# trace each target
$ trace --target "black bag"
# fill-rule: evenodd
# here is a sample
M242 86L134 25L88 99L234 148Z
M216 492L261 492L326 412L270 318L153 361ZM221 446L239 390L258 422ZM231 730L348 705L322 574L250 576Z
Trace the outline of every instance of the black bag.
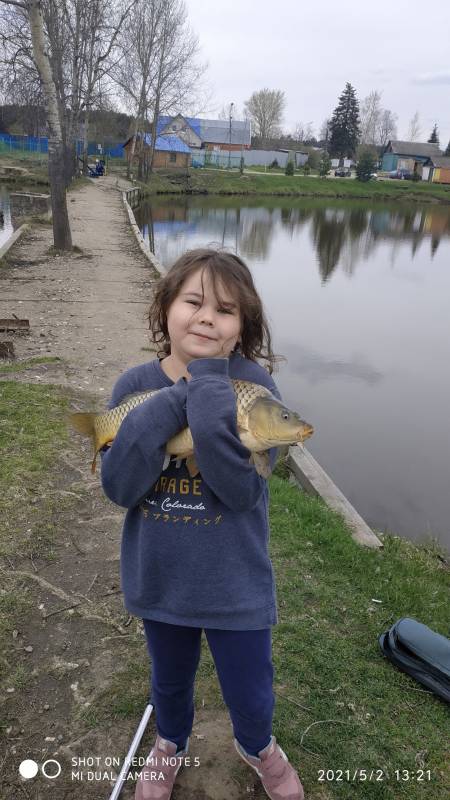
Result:
M391 662L446 701L450 703L450 640L414 619L405 617L400 619L378 638L379 644L383 653Z

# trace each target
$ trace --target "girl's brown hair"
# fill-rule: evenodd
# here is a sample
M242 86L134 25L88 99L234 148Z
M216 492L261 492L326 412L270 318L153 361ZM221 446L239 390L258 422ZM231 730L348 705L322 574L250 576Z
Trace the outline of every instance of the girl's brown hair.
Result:
M243 261L234 254L207 248L200 248L188 251L175 262L166 275L157 282L153 301L149 309L148 318L153 343L161 346L156 355L163 357L170 354L171 350L167 324L167 313L172 303L177 296L185 279L200 268L204 268L211 279L214 293L219 301L220 295L216 288L219 281L230 292L239 307L242 323L240 343L236 345L235 350L239 349L245 358L255 361L259 358L268 362L267 370L272 374L274 364L284 358L273 354L272 350L270 329L250 271Z

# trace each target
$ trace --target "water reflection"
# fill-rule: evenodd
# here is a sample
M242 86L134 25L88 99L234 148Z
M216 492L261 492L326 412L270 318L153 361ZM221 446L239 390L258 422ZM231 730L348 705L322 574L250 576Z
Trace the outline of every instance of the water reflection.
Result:
M425 206L306 199L185 197L156 200L151 206L142 206L137 216L144 234L160 261L167 266L188 249L209 245L224 246L246 258L269 316L275 352L288 358L277 370L276 380L286 403L315 425L315 434L307 447L371 526L418 540L431 533L450 551L449 506L448 502L450 437L448 421L450 341L448 330L450 286L450 206L429 205Z
M330 379L341 378L345 379L349 378L363 382L370 386L374 386L382 380L383 376L382 372L369 364L361 354L354 354L351 359L335 359L324 356L318 352L298 344L293 347L289 341L279 342L278 347L287 358L290 372L301 376L313 385Z
M278 230L286 232L293 238L307 228L313 244L321 280L326 284L338 267L350 276L382 242L408 242L412 260L423 241L428 240L432 257L436 252L442 238L450 236L450 212L447 206L432 206L424 208L389 206L364 206L348 203L336 204L330 208L330 201L291 201L267 204L267 198L262 199L262 205L255 207L250 202L244 206L233 206L219 198L199 201L195 199L160 202L156 205L145 203L136 212L137 221L150 247L165 264L171 263L184 250L195 245L198 239L201 243L228 247L245 256L263 261L270 258L274 236ZM391 264L395 263L397 251L394 247L391 254Z

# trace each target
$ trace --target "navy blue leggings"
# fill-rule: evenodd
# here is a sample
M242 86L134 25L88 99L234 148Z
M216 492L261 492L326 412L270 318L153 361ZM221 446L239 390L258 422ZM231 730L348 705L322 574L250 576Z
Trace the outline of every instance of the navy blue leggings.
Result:
M272 720L275 701L273 690L273 669L271 653L271 628L245 631L205 629L206 638L215 663L224 701L228 708L233 727L235 737L249 755L256 755L270 742L272 731ZM191 732L194 716L194 681L200 658L202 628L174 625L143 619L148 648L152 662L151 701L155 708L157 731L160 736L177 744L179 749L183 746Z

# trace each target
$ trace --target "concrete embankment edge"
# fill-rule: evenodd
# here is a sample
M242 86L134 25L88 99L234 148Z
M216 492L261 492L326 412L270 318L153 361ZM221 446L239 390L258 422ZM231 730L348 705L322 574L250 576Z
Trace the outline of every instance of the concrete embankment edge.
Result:
M289 452L286 464L292 471L300 487L309 494L320 496L330 508L342 515L351 532L352 538L359 544L372 548L382 548L383 544L319 464L307 450L298 446L289 447Z
M382 543L330 478L305 448L294 446L289 448L289 454L286 463L293 473L300 488L310 494L320 496L330 508L340 513L344 518L351 531L352 538L360 544L372 548L379 548L384 547ZM151 252L144 240L137 225L132 209L127 200L126 192L122 191L122 198L129 217L130 223L142 251L151 264L161 275L165 275L166 271Z
M25 224L21 225L0 248L0 261L11 248L30 227L26 222Z
M158 261L144 240L135 219L133 211L127 199L127 192L122 190L122 199L129 218L130 224L139 246L143 254L158 273L162 276L166 275L166 270L162 264Z

